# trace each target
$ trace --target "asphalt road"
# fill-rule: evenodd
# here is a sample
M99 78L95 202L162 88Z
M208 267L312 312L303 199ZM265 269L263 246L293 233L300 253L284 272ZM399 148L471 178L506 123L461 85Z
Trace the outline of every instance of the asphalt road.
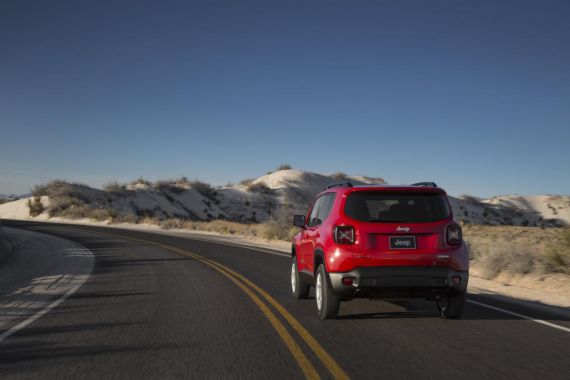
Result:
M446 379L487 378L570 379L570 332L471 303L467 304L463 320L441 320L433 303L424 301L389 302L362 300L342 303L340 319L322 321L317 318L313 299L298 301L291 297L289 287L290 259L281 253L151 233L104 228L5 221L5 225L62 237L88 248L94 255L95 262L91 275L78 290L39 319L0 342L0 379L30 378L69 379L269 378L284 379L309 377L393 379L428 378ZM570 321L563 317L482 296L468 296L471 300L543 320L565 328L570 328Z

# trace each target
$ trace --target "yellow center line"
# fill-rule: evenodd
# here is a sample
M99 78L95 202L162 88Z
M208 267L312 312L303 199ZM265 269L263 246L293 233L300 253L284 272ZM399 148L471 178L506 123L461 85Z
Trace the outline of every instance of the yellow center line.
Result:
M279 312L280 315L284 318L311 349L329 371L335 379L349 379L348 375L308 331L277 301L265 291L244 276L221 264L189 251L168 245L153 242L128 236L97 232L99 234L119 237L141 242L152 245L187 256L192 257L215 269L228 278L242 289L258 306L269 320L274 328L279 334L299 364L307 378L319 378L318 374L289 333L268 307L248 288L243 283L247 284L256 291Z
M184 254L198 260L211 267L229 279L248 295L260 309L280 336L298 363L307 379L321 379L314 367L310 362L292 336L269 308L265 305L261 299L242 283L238 279L212 264L202 258L189 252ZM158 245L166 250L167 246Z
M240 274L218 263L213 262L237 277L254 289L274 307L301 337L305 342L313 351L329 371L335 379L349 379L348 375L308 331L277 301L266 292L248 279Z

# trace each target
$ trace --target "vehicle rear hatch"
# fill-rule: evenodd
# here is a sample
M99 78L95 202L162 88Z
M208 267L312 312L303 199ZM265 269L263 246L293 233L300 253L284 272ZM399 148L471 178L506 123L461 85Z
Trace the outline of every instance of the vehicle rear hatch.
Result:
M451 211L444 192L440 189L429 188L423 189L414 189L401 188L384 190L360 190L349 193L344 203L344 214L354 220L355 235L354 256L356 266L422 266L445 265L444 255L449 252L450 248L446 241L445 230L452 220Z

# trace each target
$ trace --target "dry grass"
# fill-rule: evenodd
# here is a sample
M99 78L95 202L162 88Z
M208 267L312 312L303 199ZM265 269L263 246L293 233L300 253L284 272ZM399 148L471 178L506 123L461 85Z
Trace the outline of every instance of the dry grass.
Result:
M241 223L223 220L203 221L196 221L172 218L160 220L149 218L139 220L139 223L158 225L163 229L184 229L194 231L217 233L223 235L238 236L247 238L269 240L278 240L289 241L297 233L298 229L291 226L285 226L280 223L273 221L262 223Z
M546 262L546 267L548 271L570 274L570 228L562 230L559 234L559 240L556 242L548 245L544 254Z
M568 229L553 228L497 226L464 225L464 232L465 239L469 245L472 262L481 276L487 279L492 279L502 274L522 275L533 274L570 273L570 233Z

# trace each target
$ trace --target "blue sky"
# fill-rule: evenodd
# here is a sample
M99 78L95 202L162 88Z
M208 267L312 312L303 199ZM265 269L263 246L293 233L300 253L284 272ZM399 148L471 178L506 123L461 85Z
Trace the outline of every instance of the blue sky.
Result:
M26 193L34 184L60 178L100 186L113 179L125 181L142 177L153 179L186 176L220 184L261 175L283 163L306 170L328 173L339 171L383 177L393 184L433 179L453 194L468 193L480 196L503 194L570 193L570 1L202 1L5 1L0 4L0 193Z

